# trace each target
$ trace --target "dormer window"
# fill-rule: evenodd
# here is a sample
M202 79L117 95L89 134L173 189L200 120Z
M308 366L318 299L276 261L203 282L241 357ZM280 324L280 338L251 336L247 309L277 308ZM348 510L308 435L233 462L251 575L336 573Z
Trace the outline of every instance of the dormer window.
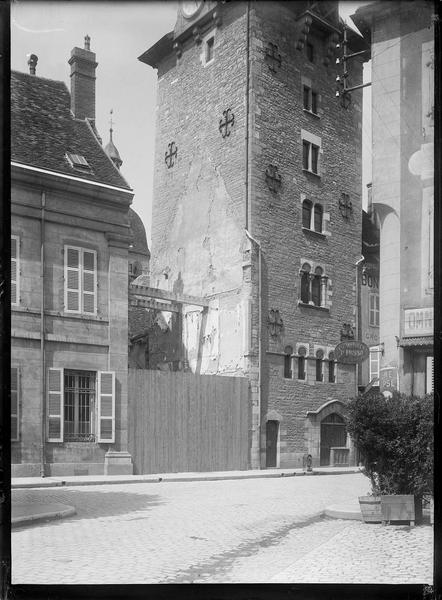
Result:
M70 153L66 153L66 157L68 161L72 167L81 169L86 171L92 169L87 161L82 155Z

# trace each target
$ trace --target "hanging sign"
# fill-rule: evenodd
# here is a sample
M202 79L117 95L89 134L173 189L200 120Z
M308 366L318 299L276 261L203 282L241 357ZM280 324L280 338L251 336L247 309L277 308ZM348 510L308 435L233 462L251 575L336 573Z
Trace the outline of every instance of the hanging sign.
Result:
M369 348L365 343L355 340L350 341L345 341L338 344L335 349L334 354L335 361L345 364L360 364L369 357Z

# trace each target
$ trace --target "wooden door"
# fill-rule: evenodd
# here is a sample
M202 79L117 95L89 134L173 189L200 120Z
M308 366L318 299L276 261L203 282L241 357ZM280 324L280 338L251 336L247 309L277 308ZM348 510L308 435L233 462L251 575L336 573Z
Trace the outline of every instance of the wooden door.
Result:
M321 423L320 462L321 467L330 465L330 447L342 447L346 446L346 429L344 419L336 413L333 413L325 418Z
M278 431L279 425L278 421L270 421L272 420L266 422L266 467L277 467L277 449Z

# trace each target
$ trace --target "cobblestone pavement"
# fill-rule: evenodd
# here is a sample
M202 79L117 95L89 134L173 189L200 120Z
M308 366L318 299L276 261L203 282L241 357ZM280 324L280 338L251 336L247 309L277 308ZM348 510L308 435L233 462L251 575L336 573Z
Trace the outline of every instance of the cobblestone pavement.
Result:
M15 529L12 533L12 583L54 584L236 582L350 581L355 582L390 582L411 583L431 583L432 527L422 526L414 528L363 524L349 521L321 519L317 516L326 506L348 502L368 492L368 480L360 474L268 479L117 485L13 490L13 502L57 502L76 506L77 516Z

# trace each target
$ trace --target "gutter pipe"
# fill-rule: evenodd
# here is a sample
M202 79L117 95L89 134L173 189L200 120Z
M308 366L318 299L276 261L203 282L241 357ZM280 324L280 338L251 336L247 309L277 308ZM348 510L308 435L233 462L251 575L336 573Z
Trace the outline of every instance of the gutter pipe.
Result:
M45 192L41 192L41 233L40 268L41 294L40 338L41 375L41 404L40 409L41 431L40 458L40 476L45 478L45 445L46 425L45 420L46 416L45 411L45 394L46 388L45 365L45 316L44 312L45 308L44 270L45 260L45 248L44 244L45 236L45 215L46 197Z

